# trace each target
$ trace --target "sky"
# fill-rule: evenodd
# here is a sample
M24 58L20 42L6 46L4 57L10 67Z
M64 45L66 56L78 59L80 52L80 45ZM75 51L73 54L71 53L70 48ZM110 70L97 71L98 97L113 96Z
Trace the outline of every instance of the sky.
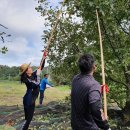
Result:
M40 16L40 12L39 14L35 9L35 8L37 5L37 0L0 0L0 24L1 24L7 27L9 29L4 29L1 27L0 26L0 31L3 30L9 34L13 35L11 37L6 39L6 41L5 45L7 46L9 51L5 54L1 54L0 52L0 65L17 66L19 66L24 63L29 63L30 61L32 65L34 65L38 66L40 62L42 57L42 53L41 51L44 47L44 45L41 39L41 35L43 34L43 30L45 29L44 24L45 21L43 17ZM53 3L51 4L53 5L57 5L57 0L48 0ZM0 43L0 47L4 45L4 44Z

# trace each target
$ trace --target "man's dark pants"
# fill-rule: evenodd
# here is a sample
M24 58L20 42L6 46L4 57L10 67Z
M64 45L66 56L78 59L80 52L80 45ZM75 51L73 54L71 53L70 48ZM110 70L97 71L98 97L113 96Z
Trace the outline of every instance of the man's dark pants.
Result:
M42 105L44 96L44 90L40 90L40 95L39 104Z

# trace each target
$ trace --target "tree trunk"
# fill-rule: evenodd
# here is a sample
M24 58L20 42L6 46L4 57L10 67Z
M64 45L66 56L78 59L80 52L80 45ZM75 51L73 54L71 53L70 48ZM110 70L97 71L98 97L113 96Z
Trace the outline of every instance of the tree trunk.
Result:
M125 74L126 82L127 86L126 95L126 104L124 108L124 122L128 123L126 122L130 121L130 75L129 70L130 72L130 66L127 67L127 72Z

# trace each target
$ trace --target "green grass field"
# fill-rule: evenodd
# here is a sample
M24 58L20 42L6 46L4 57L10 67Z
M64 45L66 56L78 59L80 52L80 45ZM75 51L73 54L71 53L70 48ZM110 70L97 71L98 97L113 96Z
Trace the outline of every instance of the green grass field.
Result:
M26 87L25 85L20 83L21 82L11 81L0 81L0 106L4 105L8 106L17 105L22 105L22 99L26 91ZM67 86L58 86L60 87L55 87L48 89L46 89L45 93L44 104L48 103L48 102L61 100L63 99L70 94L70 88ZM38 101L37 99L37 103L38 105Z

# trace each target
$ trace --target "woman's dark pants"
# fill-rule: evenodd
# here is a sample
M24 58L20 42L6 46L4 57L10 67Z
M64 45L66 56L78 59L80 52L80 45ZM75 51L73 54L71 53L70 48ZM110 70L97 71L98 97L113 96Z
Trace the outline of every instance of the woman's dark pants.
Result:
M24 106L25 117L25 121L23 125L22 130L28 130L29 125L33 117L35 107L35 103L31 104L33 105L28 106Z

